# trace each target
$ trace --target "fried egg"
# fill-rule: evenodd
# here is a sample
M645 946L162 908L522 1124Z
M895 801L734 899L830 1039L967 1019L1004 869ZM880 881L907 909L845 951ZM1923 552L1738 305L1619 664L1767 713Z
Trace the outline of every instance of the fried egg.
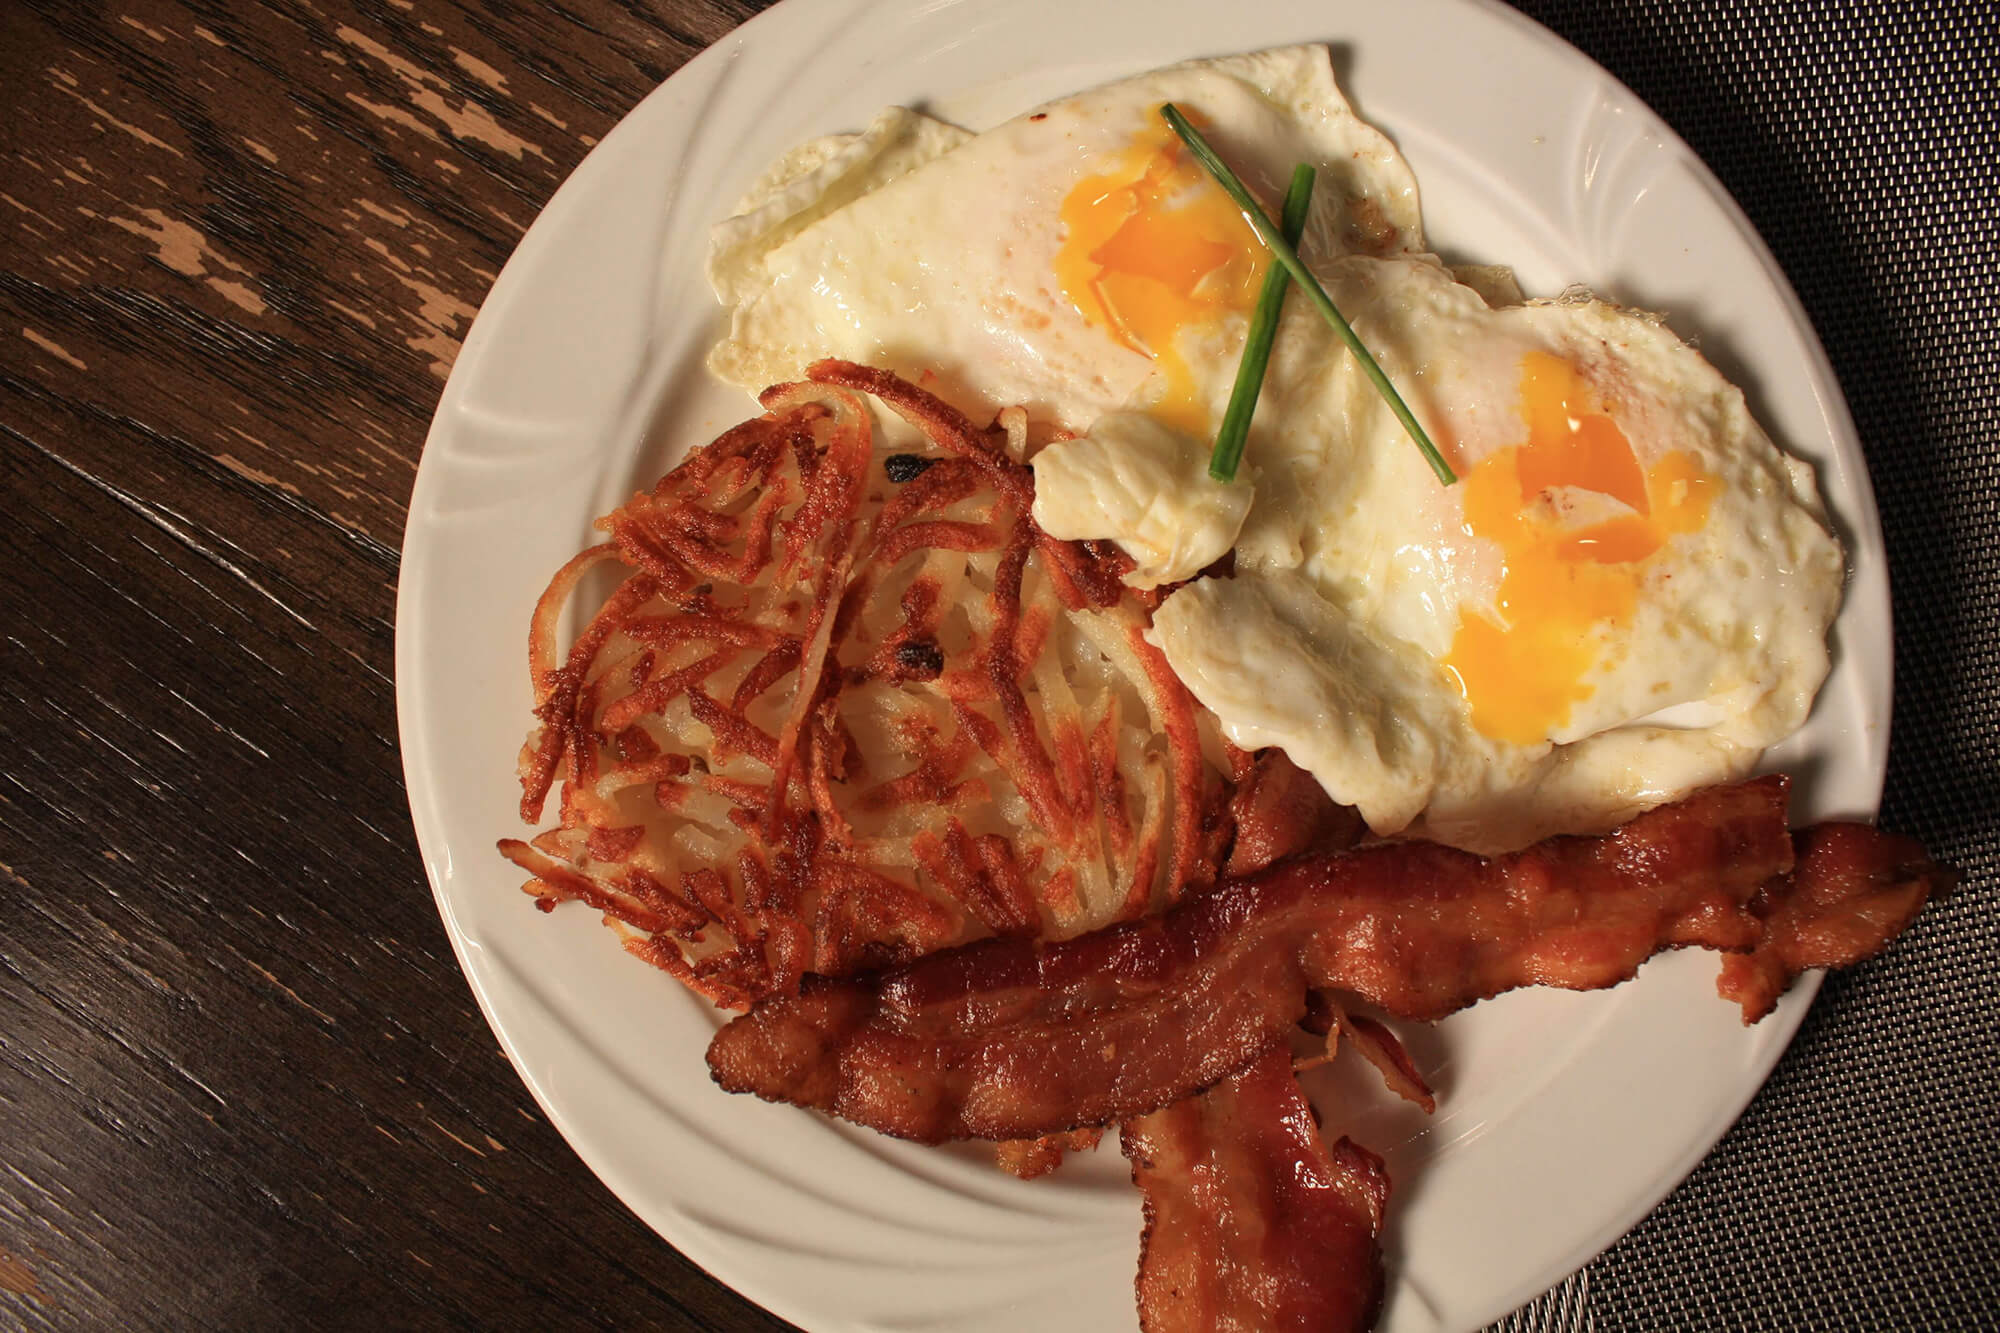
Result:
M1840 602L1843 564L1807 466L1781 453L1750 416L1741 393L1655 318L1588 299L1493 307L1434 260L1348 258L1323 266L1327 288L1462 478L1440 487L1381 398L1304 303L1284 318L1247 456L1260 461L1254 499L1236 542L1237 576L1187 584L1155 613L1154 643L1239 746L1278 745L1383 834L1408 830L1483 852L1521 845L1552 832L1598 831L1699 785L1743 776L1763 750L1802 725L1828 668L1826 633ZM1228 369L1216 367L1211 391L1225 393Z
M1208 477L1209 448L1205 442L1145 412L1117 411L1100 416L1086 434L1042 450L1036 457L1036 520L1043 530L1062 537L1106 537L1112 535L1135 565L1124 581L1134 588L1149 589L1190 579L1228 553L1236 543L1254 501L1255 489L1245 477L1221 484Z
M1277 745L1381 834L1412 832L1487 852L1555 833L1598 831L1702 784L1738 777L1805 719L1828 664L1825 636L1839 603L1843 564L1807 467L1783 455L1751 418L1741 394L1655 318L1595 301L1521 302L1503 271L1458 275L1424 251L1415 180L1392 144L1356 117L1334 84L1323 48L1293 48L1173 67L1075 96L968 139L901 118L802 156L716 232L716 285L732 321L710 364L724 378L755 390L829 354L897 369L980 419L1019 403L1038 427L1036 521L1052 536L1116 540L1134 560L1133 585L1168 588L1150 637L1231 740L1248 749ZM1204 471L1268 260L1245 222L1158 118L1169 99L1186 109L1268 207L1298 161L1321 169L1301 251L1462 478L1441 487L1372 386L1306 302L1287 302L1238 482L1218 486ZM1233 548L1234 576L1195 578Z
M1045 105L953 147L936 135L925 146L940 151L821 216L815 212L824 193L847 191L837 167L789 198L811 220L797 229L731 219L715 232L717 292L730 311L730 329L708 362L720 378L752 390L797 377L811 361L828 355L894 369L985 421L1002 406L1022 405L1036 422L1077 433L1140 394L1183 429L1206 434L1210 410L1180 349L1191 335L1222 342L1237 338L1262 279L1266 256L1245 221L1158 117L1162 102L1177 101L1204 126L1256 192L1274 204L1298 161L1322 168L1306 242L1317 253L1394 253L1422 248L1415 181L1390 142L1356 116L1333 81L1325 48L1298 47L1174 66ZM746 231L774 238L769 246L743 243Z

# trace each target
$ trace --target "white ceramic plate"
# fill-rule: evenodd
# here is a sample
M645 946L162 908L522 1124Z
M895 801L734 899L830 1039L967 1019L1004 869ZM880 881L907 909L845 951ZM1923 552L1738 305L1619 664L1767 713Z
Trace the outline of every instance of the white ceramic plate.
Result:
M523 641L531 602L560 562L591 539L589 522L749 409L747 398L709 383L700 364L718 317L700 270L707 227L776 153L809 135L860 127L882 103L920 104L978 128L1049 97L1186 57L1324 40L1359 111L1393 135L1418 172L1432 241L1450 258L1511 263L1536 295L1579 281L1623 302L1663 311L1738 383L1777 440L1813 462L1852 558L1833 671L1809 726L1768 760L1802 775L1801 815L1872 814L1881 788L1890 696L1888 596L1879 527L1854 431L1824 354L1773 259L1714 178L1635 97L1574 50L1511 11L1475 0L1247 5L1200 0L788 0L698 57L636 108L562 187L507 265L466 341L435 417L412 500L398 596L397 693L411 807L439 907L473 990L531 1091L591 1169L662 1236L744 1295L811 1329L1112 1329L1131 1326L1140 1205L1114 1148L1033 1184L1006 1179L970 1151L928 1151L714 1089L701 1058L717 1019L664 975L628 957L586 908L538 914L493 842L518 831L513 760L530 718ZM1713 996L1714 959L1692 953L1656 961L1632 984L1605 994L1517 993L1410 1036L1443 1101L1430 1122L1357 1082L1351 1098L1316 1083L1331 1126L1386 1154L1394 1179L1387 1328L1407 1332L1476 1327L1534 1296L1629 1229L1710 1149L1765 1078L1809 1003L1809 983L1755 1030Z

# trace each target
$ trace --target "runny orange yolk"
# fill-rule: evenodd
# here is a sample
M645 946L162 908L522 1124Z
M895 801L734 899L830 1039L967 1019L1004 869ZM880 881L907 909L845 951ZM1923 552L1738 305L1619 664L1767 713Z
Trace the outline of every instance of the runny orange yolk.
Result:
M1464 530L1497 543L1504 555L1495 616L1464 611L1446 665L1470 707L1473 726L1489 738L1526 745L1546 740L1567 724L1573 707L1594 689L1586 681L1605 635L1631 623L1648 559L1672 537L1703 526L1713 482L1692 455L1676 451L1643 469L1626 436L1570 362L1545 352L1531 352L1521 362L1521 407L1527 438L1480 461L1464 479ZM1581 525L1565 518L1565 495L1558 487L1597 493L1623 508L1594 503L1595 520Z
M1083 179L1066 195L1060 214L1066 233L1054 266L1063 292L1085 319L1115 336L1122 344L1151 358L1166 379L1163 397L1151 410L1154 416L1201 438L1211 433L1209 410L1175 341L1183 330L1211 322L1229 311L1248 311L1255 301L1268 258L1247 221L1165 125L1136 137L1106 172Z

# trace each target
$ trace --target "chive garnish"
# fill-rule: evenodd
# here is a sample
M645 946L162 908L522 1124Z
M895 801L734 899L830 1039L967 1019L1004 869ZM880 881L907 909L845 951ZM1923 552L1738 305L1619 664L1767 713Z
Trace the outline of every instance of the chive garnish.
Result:
M1268 363L1289 282L1284 266L1274 263L1268 269L1250 324L1238 370L1207 469L1211 478L1224 484L1233 480L1238 469ZM1296 165L1283 205L1281 222L1284 236L1295 248L1304 228L1316 172L1309 164Z
M1368 378L1380 393L1443 484L1450 485L1458 479L1395 388L1312 273L1301 262L1294 247L1272 223L1241 182L1175 105L1168 103L1161 106L1161 114L1202 165L1233 199L1279 264L1299 286L1354 355Z

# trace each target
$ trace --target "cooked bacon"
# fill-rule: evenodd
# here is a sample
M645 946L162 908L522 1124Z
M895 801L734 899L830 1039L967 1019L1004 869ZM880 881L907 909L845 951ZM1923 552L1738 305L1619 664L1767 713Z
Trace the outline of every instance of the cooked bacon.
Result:
M1773 884L1751 908L1765 919L1762 937L1753 951L1724 958L1718 994L1742 1005L1746 1025L1767 1016L1793 980L1808 969L1852 966L1878 953L1914 920L1928 899L1946 894L1958 879L1956 870L1933 863L1918 842L1853 823L1828 823L1796 835L1797 865L1790 876Z
M1324 1054L1294 1060L1294 1070L1301 1071L1332 1061L1343 1043L1351 1045L1378 1071L1390 1091L1421 1108L1427 1115L1436 1112L1436 1097L1398 1036L1385 1023L1353 1012L1338 994L1321 989L1308 992L1306 1011L1299 1026L1325 1039Z
M1213 1084L1276 1044L1304 1012L1310 988L1350 991L1404 1018L1435 1019L1519 985L1596 989L1627 980L1656 951L1689 945L1747 951L1761 940L1765 923L1750 907L1766 884L1792 869L1793 851L1785 820L1786 779L1775 777L1705 791L1644 815L1604 838L1556 838L1490 861L1430 843L1380 844L1333 856L1294 860L1188 900L1164 914L1054 944L995 939L931 956L875 977L837 981L809 978L799 995L763 1002L719 1031L707 1054L712 1074L723 1088L820 1109L893 1135L928 1142L967 1137L1028 1138L1145 1113ZM1909 876L1938 883L1937 868L1910 867Z
M1340 1020L1340 1030L1362 1055L1378 1070L1390 1091L1418 1106L1427 1114L1435 1113L1436 1098L1399 1038L1384 1024L1366 1016L1343 1011Z
M1281 1328L1333 1333L1371 1328L1383 1296L1384 1277L1379 1237L1390 1184L1380 1159L1344 1138L1328 1148L1282 1048L1275 1048L1206 1092L1123 1124L1122 1145L1144 1199L1145 1226L1136 1289L1143 1333L1257 1333Z
M1103 1131L1095 1126L1062 1134L1033 1139L1004 1141L995 1145L996 1165L1002 1170L1021 1179L1034 1179L1053 1171L1060 1166L1069 1152L1087 1151L1096 1147L1101 1139Z
M1329 1051L1336 1046L1340 1036L1339 1025L1342 1009L1339 999L1333 992L1314 988L1307 993L1305 1010L1299 1021L1300 1028L1314 1035L1329 1038Z
M1234 842L1225 866L1226 874L1238 877L1256 872L1280 860L1300 854L1344 850L1358 842L1367 830L1357 809L1335 804L1315 777L1296 766L1282 750L1274 747L1258 752L1229 802L1235 828Z

